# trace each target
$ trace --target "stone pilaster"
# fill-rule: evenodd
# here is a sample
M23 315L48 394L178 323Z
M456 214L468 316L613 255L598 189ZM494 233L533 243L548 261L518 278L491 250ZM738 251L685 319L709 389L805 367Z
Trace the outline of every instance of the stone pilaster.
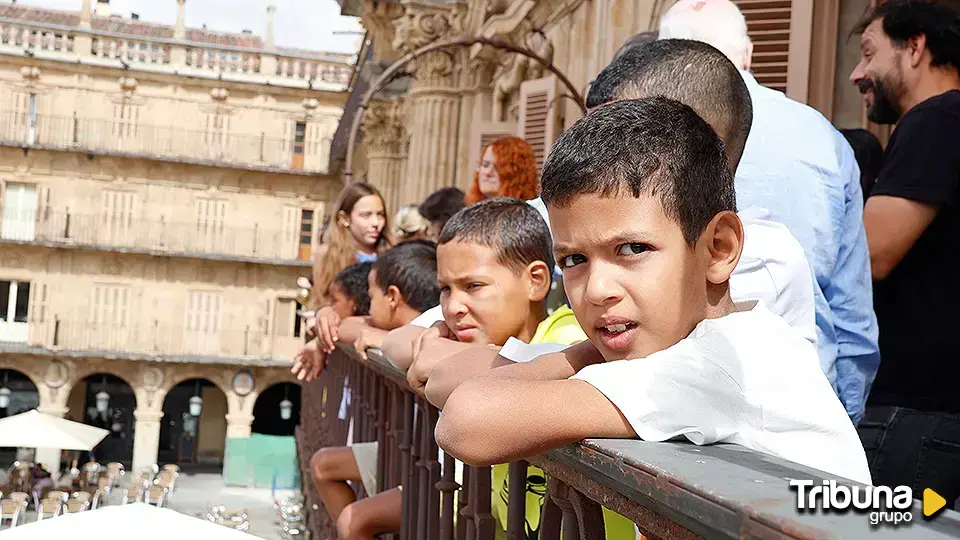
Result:
M408 130L410 143L403 189L400 198L400 204L420 202L433 191L456 183L461 95L459 82L463 66L456 51L450 50L430 53L417 59L408 66L414 78L407 96L410 101ZM395 22L396 32L394 48L405 54L433 41L460 35L463 31L463 23L467 3L455 2L440 4L406 0L402 2L405 14Z
M472 181L474 172L478 164L470 162L471 155L472 133L474 127L490 121L492 106L492 84L496 63L481 57L472 59L466 64L467 68L462 79L462 91L459 126L458 147L457 175L456 182L457 186L466 191Z
M228 414L226 417L227 424L226 437L228 439L241 438L249 438L251 435L251 428L254 418L252 415L240 414Z
M403 182L406 148L405 110L403 97L399 97L388 101L376 101L371 103L365 114L361 125L368 164L367 169L367 181L379 189L384 196L388 212L393 213L398 209L401 198L400 192Z
M160 433L160 422L163 416L162 411L136 409L134 413L135 418L134 445L132 463L132 471L136 473L157 462Z

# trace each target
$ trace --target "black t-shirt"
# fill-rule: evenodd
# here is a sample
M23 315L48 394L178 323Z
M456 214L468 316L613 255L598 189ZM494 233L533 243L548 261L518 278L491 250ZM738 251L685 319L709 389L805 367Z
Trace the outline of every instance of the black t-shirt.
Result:
M903 406L917 409L946 412L960 412L960 264L960 118L960 91L950 91L920 103L904 115L892 136L884 158L884 164L871 195L888 195L938 206L938 214L901 261L885 279L874 284L875 308L879 323L880 367L869 397L869 404Z

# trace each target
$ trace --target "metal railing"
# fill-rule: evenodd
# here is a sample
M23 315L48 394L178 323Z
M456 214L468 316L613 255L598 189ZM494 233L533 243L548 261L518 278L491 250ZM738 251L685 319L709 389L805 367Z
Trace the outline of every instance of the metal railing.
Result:
M0 17L0 53L21 54L25 51L57 60L82 61L87 58L103 62L115 61L125 69L178 69L190 75L217 77L226 74L237 80L300 87L315 86L326 82L332 91L345 89L349 83L353 68L346 57L305 51L228 46L165 38L110 32Z
M251 227L236 227L205 218L190 222L168 221L164 215L153 217L146 209L136 214L129 212L104 212L100 214L86 214L75 212L58 212L43 210L17 212L6 211L0 220L0 241L33 242L160 254L236 257L282 261L298 261L299 231L263 228L256 224Z
M636 522L638 531L646 538L765 538L769 539L860 538L879 532L862 512L798 512L795 492L789 488L788 479L811 479L816 486L829 477L822 472L736 446L722 445L700 447L681 443L648 443L637 440L589 440L530 458L547 474L547 493L541 510L540 539L589 540L606 538L601 504ZM442 475L434 431L440 412L410 389L403 374L373 350L365 361L348 348L341 347L329 357L327 367L318 380L304 385L300 424L297 435L302 487L307 500L308 524L313 538L336 538L337 532L311 482L310 457L321 447L346 445L349 425L353 424L353 442L379 441L378 490L402 486L402 531L382 537L409 540L493 540L498 525L491 511L491 467L463 467L462 485L455 479L455 459L445 454ZM948 510L932 521L923 520L920 503L913 503L911 524L886 531L900 538L960 538L959 514ZM525 497L509 497L506 538L525 539ZM509 463L509 493L525 493L527 461ZM338 414L345 388L351 392L346 416ZM833 477L839 483L856 485L850 481Z
M194 161L218 164L325 172L330 140L326 140L304 145L302 153L295 154L293 138L268 137L264 134L239 134L221 130L193 130L110 119L85 118L78 115L61 116L6 110L0 112L0 144L49 148Z

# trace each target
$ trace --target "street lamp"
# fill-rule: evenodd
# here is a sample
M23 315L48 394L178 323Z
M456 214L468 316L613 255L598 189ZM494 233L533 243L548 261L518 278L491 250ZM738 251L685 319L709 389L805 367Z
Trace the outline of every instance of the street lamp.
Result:
M96 394L95 399L96 405L96 409L99 413L103 414L107 412L109 404L110 399L110 395L106 391L106 377L104 377L103 380L101 391Z
M189 411L192 416L197 417L201 416L203 400L199 395L200 393L200 384L197 380L196 386L196 390L195 394L189 401Z
M292 402L289 400L287 395L288 391L288 385L284 384L284 394L285 392L284 400L280 402L279 406L280 408L280 416L282 420L289 420L292 415Z
M6 409L9 405L11 397L12 392L7 386L7 382L8 372L4 371L4 383L2 388L0 388L0 409Z

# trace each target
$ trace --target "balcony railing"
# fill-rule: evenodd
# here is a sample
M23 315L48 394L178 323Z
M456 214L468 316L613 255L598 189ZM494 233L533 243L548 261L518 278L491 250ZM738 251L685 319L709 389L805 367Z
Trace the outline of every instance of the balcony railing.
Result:
M34 146L67 150L153 157L234 166L276 168L287 170L299 169L316 172L326 172L330 141L313 141L302 146L300 153L295 153L293 139L269 137L264 134L241 134L210 130L193 130L104 119L35 114L20 111L0 110L0 144L20 146Z
M0 18L0 53L23 55L26 50L33 56L74 62L115 63L118 68L168 72L173 70L188 75L284 86L303 87L336 91L346 90L353 69L345 58L317 53L276 49L262 49L226 46L156 37L123 34L12 19Z
M197 329L154 321L124 323L112 322L92 322L81 317L65 318L55 316L43 321L29 321L27 331L23 335L11 336L0 334L0 348L32 348L46 351L91 354L108 354L159 357L191 357L288 361L302 343L301 339L265 335L261 324L256 323L239 327L207 329Z
M637 440L589 440L530 458L548 475L547 492L542 509L540 539L584 540L606 538L600 503L636 522L639 532L648 539L727 538L803 539L864 538L884 531L901 538L960 538L960 514L947 510L932 521L924 520L919 502L913 503L911 522L886 531L871 525L868 515L858 512L798 512L795 490L789 488L788 479L811 479L816 487L828 478L849 486L855 484L797 464L730 445L699 446L679 443L649 443ZM497 526L491 511L491 468L464 466L462 485L456 481L454 459L445 455L442 476L434 430L440 411L411 391L402 373L374 351L366 361L345 347L332 354L320 379L304 386L300 426L297 433L302 482L308 508L319 507L308 516L312 538L336 538L336 530L311 482L310 456L321 447L347 444L348 426L353 425L353 442L379 441L378 490L402 485L402 540L493 540ZM506 538L525 539L524 497L509 497ZM510 493L525 493L526 461L509 463ZM347 416L338 415L344 388L351 390Z
M292 263L298 259L299 230L282 231L258 226L237 227L207 220L198 220L194 222L168 221L163 215L156 219L144 219L142 214L104 212L99 215L41 210L5 212L0 223L0 240L140 252L154 254L253 259Z

